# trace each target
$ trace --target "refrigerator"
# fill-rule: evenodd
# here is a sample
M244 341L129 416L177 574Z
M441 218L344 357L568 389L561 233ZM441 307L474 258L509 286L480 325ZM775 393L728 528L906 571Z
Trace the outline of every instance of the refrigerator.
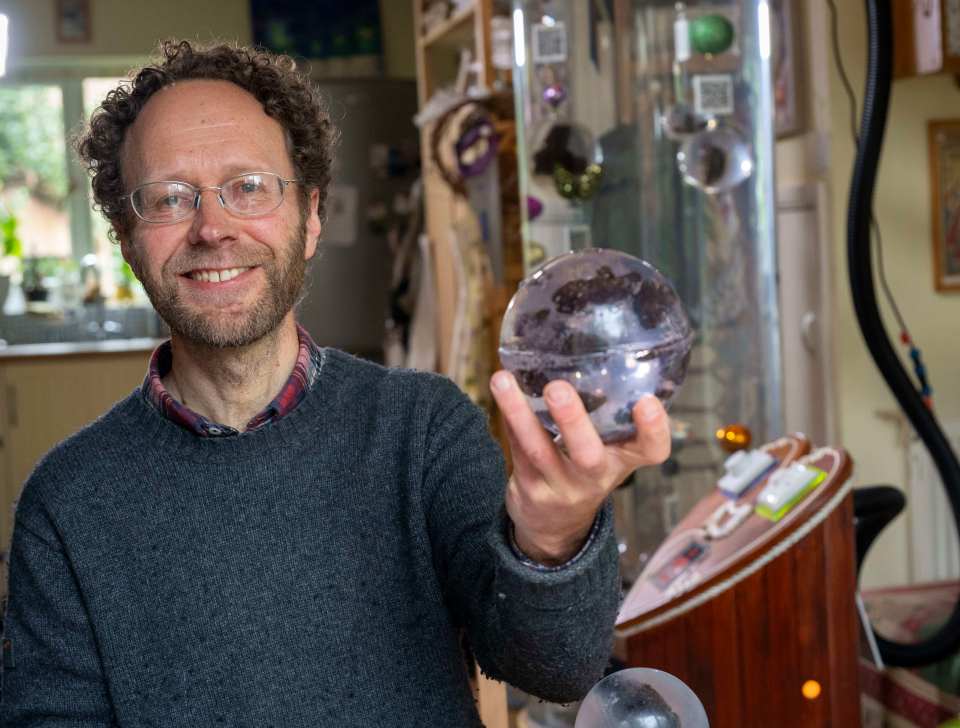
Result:
M327 200L327 212L317 252L307 271L303 297L297 309L297 319L320 346L331 346L374 361L382 361L386 317L388 313L392 259L386 230L405 219L403 204L419 171L418 130L412 121L417 109L416 83L412 80L322 80L315 81L341 134L336 148L331 187Z

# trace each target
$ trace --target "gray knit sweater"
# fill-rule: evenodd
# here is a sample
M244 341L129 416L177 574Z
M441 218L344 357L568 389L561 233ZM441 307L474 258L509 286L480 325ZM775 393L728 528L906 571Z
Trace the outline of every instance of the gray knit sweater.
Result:
M318 381L292 413L258 430L227 438L198 438L162 417L136 392L45 456L28 481L17 506L4 630L13 647L5 656L0 726L248 726L252 728L434 726L457 728L481 725L469 689L460 640L463 630L483 671L549 700L568 701L581 697L602 674L610 649L619 592L617 557L608 503L597 539L574 564L556 572L538 572L516 559L505 537L503 461L482 414L453 384L439 376L384 369L326 348Z

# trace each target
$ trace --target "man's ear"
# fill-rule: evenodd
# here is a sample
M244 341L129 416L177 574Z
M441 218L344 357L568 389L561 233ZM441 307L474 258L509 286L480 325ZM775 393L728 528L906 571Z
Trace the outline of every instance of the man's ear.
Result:
M320 194L319 188L313 187L310 191L308 206L308 213L305 226L306 234L304 257L308 261L315 255L322 226L319 215L318 206Z

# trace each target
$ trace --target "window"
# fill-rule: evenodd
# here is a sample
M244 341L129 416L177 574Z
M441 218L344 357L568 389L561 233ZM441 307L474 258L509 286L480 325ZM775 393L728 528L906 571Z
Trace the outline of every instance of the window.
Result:
M67 204L68 178L62 92L58 85L23 85L14 87L0 88L0 213L5 217L13 216L17 222L17 231L24 257L69 257L71 253L70 229Z
M109 226L100 213L93 210L89 179L69 147L68 137L80 127L108 92L122 80L114 76L91 76L33 83L19 79L0 83L0 223L13 224L23 260L24 288L42 279L54 305L67 307L79 304L83 294L80 270L95 261L100 276L101 292L109 299L123 299L144 301L142 290L123 261L118 246L108 239Z

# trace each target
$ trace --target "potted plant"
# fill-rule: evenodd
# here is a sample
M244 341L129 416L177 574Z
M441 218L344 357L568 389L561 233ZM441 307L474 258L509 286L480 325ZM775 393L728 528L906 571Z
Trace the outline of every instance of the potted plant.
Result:
M22 242L17 232L18 223L17 218L11 214L2 214L0 218L0 304L4 314L12 315L23 312L25 305L19 279L23 251Z

